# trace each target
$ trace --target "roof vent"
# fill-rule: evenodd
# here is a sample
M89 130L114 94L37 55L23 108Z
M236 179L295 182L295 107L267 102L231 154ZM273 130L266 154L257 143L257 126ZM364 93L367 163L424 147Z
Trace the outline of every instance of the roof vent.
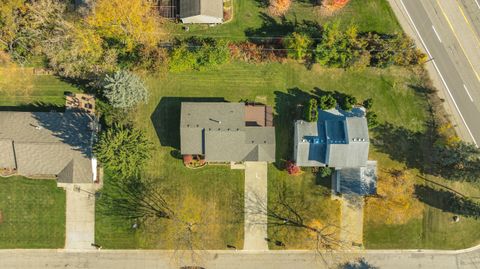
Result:
M219 120L214 119L210 118L208 119L219 124L221 124L221 121Z

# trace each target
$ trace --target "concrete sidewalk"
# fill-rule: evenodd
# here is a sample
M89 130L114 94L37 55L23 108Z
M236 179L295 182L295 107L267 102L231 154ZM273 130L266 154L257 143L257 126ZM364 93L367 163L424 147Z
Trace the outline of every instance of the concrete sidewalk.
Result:
M267 162L245 162L245 219L244 250L268 250L268 244L265 238L267 238L267 216L265 211L262 215L263 208L267 206ZM254 213L252 210L247 210L250 208L256 208Z
M65 250L87 250L96 249L90 245L94 242L95 218L95 190L93 184L80 184L76 185L72 184L64 184L62 187L66 189L66 235Z

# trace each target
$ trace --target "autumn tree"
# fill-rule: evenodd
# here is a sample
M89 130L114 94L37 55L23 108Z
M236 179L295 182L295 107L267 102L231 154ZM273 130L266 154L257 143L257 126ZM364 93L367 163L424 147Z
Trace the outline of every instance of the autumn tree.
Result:
M341 9L345 7L350 1L351 0L321 0L323 1L318 1L322 3L322 8L330 12L333 12Z
M15 47L19 45L21 46L18 33L21 29L22 25L20 22L21 20L22 14L25 10L25 0L2 0L0 3L0 49L4 49L13 54Z
M336 224L328 222L327 217L321 219L313 217L311 210L316 208L312 201L305 199L305 195L296 193L286 182L280 182L275 188L273 195L269 197L267 206L266 199L262 199L262 196L255 192L251 192L247 195L244 208L243 204L239 206L246 214L250 214L254 216L266 216L266 219L261 218L254 224L266 225L275 233L283 233L292 237L301 242L302 246L308 245L313 249L318 250L325 250L342 249L348 246L339 239L340 228ZM320 212L315 211L316 215Z
M291 5L292 1L293 0L269 0L269 8L268 6L269 13L275 16L281 16L285 14L289 9Z
M373 217L368 220L374 223L391 224L403 224L414 218L418 217L422 214L423 208L422 204L415 198L414 178L409 172L398 170L393 170L386 172L379 172L377 184L377 196L366 197L366 212L375 212L372 214L365 213Z
M364 44L358 36L358 31L356 25L351 25L346 31L342 31L338 22L332 24L328 23L324 25L321 39L315 50L315 58L317 62L325 66L345 68L354 64L360 57L363 50Z
M123 53L128 53L133 51L136 47L140 45L148 47L155 47L164 34L161 30L158 17L151 5L145 0L97 0L93 6L91 13L86 19L87 25L91 27L106 41L114 46Z

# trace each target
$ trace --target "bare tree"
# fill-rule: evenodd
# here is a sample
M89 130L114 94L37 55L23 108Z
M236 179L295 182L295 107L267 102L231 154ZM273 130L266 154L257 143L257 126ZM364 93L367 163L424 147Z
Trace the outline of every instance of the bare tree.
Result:
M309 205L301 197L294 195L292 190L285 184L280 184L276 193L270 200L269 203L260 195L254 192L246 194L244 213L259 216L266 216L266 218L256 218L260 221L255 224L264 224L273 229L296 229L303 230L312 240L314 248L319 251L344 249L346 244L340 240L338 235L340 230L338 225L331 223L323 223L317 226L308 216Z

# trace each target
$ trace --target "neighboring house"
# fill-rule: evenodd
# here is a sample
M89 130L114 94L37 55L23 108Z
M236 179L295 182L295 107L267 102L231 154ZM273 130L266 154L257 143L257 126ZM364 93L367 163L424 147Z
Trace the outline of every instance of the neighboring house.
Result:
M66 113L52 112L0 112L0 174L7 175L17 174L28 177L39 178L56 178L59 183L92 183L96 178L96 160L92 156L92 146L94 121L90 115L82 112L67 111Z
M223 22L223 0L180 0L179 7L179 14L180 18L183 23L213 24L219 24Z
M181 106L181 120L180 124L181 148L181 154L185 157L198 157L203 159L208 162L233 162L256 161L275 162L275 130L273 126L273 116L271 107L260 105L247 105L243 103L211 102L183 102Z
M368 125L365 116L365 109L356 107L350 112L343 111L339 109L333 109L326 111L319 110L318 122L306 122L302 120L295 121L295 133L294 158L297 166L304 167L332 167L336 169L333 178L333 190L342 193L374 194L376 191L376 162L372 161L368 161L369 143Z

